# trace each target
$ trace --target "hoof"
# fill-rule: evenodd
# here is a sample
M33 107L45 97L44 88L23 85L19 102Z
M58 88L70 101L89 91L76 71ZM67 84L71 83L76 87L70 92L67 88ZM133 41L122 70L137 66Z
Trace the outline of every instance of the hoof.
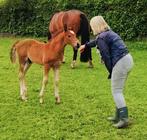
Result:
M41 97L39 101L41 105L42 103L43 105L43 99Z
M92 65L88 65L88 68L94 68L93 63Z
M89 59L88 64L89 62L88 68L93 68L94 67L91 59L90 61Z
M65 63L65 57L63 57L62 62L63 63Z
M72 65L71 64L71 68L74 69L76 67Z
M62 61L62 64L65 64L65 61Z
M94 66L91 60L89 60L89 63L88 68L93 68Z
M56 100L56 104L60 104L61 100L60 102L60 97L56 97L55 100Z
M24 102L25 102L29 101L26 99L21 100Z
M20 99L25 102L27 102L27 97L23 96L21 96Z
M76 62L74 60L71 64L71 68L74 69L76 64Z

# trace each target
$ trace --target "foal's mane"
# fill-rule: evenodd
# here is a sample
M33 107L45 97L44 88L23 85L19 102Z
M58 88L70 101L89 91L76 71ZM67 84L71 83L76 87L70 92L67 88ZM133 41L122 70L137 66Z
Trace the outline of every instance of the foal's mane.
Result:
M58 32L57 31L51 39L56 37L57 36L61 33L65 31L63 29L59 29Z
M61 31L60 32L55 34L55 36L50 39L49 39L47 43L51 43L50 42L55 40L58 36L62 34L64 31L63 30Z

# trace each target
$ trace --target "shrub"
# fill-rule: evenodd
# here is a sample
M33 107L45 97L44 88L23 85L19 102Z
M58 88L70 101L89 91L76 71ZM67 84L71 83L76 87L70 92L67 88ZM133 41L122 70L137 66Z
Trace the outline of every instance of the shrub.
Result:
M108 22L112 29L119 33L124 39L132 39L146 37L147 33L147 7L146 9L147 1L145 0L130 0L126 1L118 0L89 0L91 1L85 0L81 0L77 1L73 0L12 0L6 0L6 2L1 5L0 10L0 22L1 20L0 28L0 32L5 32L14 33L18 35L45 36L46 36L48 29L48 24L52 15L57 11L72 9L78 9L84 12L85 12L89 19L94 16L99 15L103 15L107 22Z

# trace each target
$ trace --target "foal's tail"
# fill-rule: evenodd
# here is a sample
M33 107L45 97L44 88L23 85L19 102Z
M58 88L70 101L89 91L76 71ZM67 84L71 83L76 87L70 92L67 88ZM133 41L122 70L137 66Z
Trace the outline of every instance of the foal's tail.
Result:
M10 59L12 63L15 63L16 61L16 44L20 41L16 41L13 45L10 51Z

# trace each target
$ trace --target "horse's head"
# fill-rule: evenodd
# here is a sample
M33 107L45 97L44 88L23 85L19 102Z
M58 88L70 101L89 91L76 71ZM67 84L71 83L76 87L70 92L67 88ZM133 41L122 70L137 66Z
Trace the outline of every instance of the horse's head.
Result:
M65 36L65 41L66 43L71 45L76 49L78 49L80 45L80 43L76 36L77 35L73 32L75 31L69 30L66 29L68 28L64 28Z

